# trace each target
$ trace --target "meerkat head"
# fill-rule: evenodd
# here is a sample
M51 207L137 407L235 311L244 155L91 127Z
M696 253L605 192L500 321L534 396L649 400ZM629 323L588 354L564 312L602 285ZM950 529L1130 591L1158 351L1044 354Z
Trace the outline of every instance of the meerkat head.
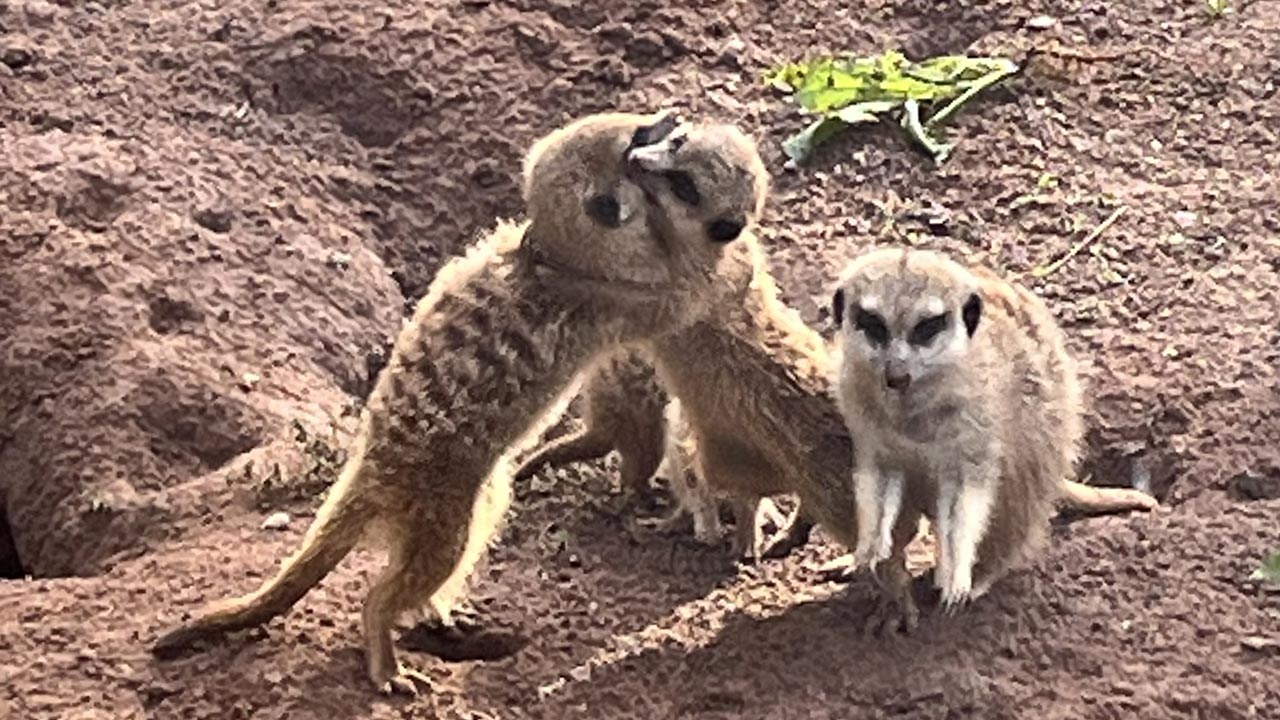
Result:
M832 313L839 330L845 362L882 378L885 389L898 393L941 375L961 360L978 328L984 307L977 278L959 264L936 252L891 248L873 250L854 260L846 269L832 298Z
M752 142L731 126L688 127L671 111L651 114L603 113L582 118L536 142L524 161L524 193L530 224L525 238L544 261L572 274L625 286L643 285L653 289L707 276L721 258L724 250L761 212L768 176Z
M738 128L729 124L707 123L695 125L683 124L651 142L632 148L628 154L632 178L645 189L647 199L659 214L665 234L683 237L701 237L713 244L733 242L760 217L768 191L769 177L754 142Z

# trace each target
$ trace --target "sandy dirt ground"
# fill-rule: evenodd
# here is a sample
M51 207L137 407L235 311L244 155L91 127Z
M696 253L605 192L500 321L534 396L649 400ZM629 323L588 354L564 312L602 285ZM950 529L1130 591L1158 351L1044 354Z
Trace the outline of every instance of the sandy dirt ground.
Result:
M1005 1L581 3L574 0L219 0L0 1L0 575L0 718L1131 718L1280 718L1280 594L1246 580L1264 555L1280 545L1280 1L1233 2L1236 12L1213 22L1197 0ZM762 233L787 300L824 328L827 284L845 260L872 243L903 242L948 249L1019 275L1059 257L1121 205L1127 209L1098 240L1049 277L1028 279L1049 301L1088 367L1092 408L1088 467L1097 482L1148 487L1165 502L1154 514L1059 520L1046 555L955 619L928 615L915 635L876 640L860 632L875 592L870 580L822 583L814 569L840 551L822 536L791 559L735 570L723 552L629 529L616 512L616 469L610 464L547 473L518 497L508 525L471 593L478 619L524 645L500 659L452 661L402 645L404 657L436 680L433 692L413 700L379 697L364 679L358 605L380 558L355 554L285 617L166 663L145 649L157 632L207 600L252 589L296 545L336 461L325 429L363 399L405 308L421 295L442 261L496 221L519 213L518 158L535 137L587 111L652 108L667 103L741 124L759 139L775 185ZM1027 60L1027 70L955 119L953 159L937 169L891 126L852 132L791 173L779 146L803 121L759 77L772 62L820 52L877 53L894 46L915 57L944 52L996 52ZM278 509L293 515L283 530L260 527Z

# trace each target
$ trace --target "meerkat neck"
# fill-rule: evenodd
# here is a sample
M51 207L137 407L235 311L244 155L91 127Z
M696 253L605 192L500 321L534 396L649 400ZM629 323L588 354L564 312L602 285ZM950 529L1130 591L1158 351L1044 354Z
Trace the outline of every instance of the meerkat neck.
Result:
M607 299L631 303L659 300L671 290L666 283L634 281L603 276L550 258L531 243L524 242L516 253L516 260L525 272L550 292L573 297L579 297L596 302Z

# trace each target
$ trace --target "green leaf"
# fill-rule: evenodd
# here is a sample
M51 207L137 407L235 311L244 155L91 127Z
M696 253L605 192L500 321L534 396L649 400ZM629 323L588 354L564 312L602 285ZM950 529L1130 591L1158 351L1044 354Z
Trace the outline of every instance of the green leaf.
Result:
M815 147L827 141L845 126L840 119L833 117L825 117L812 123L799 133L788 138L783 144L783 151L793 163L800 164L806 161Z
M1250 575L1250 580L1274 584L1280 584L1280 552L1277 552L1265 560L1261 566Z
M1017 65L1006 58L973 58L957 55L935 57L916 63L911 62L898 50L889 50L879 56L818 58L779 65L764 74L765 81L778 89L791 92L794 100L806 114L821 116L805 129L784 141L784 150L793 161L799 162L844 125L872 122L891 112L902 111L901 123L916 142L928 149L937 162L943 162L954 147L935 137L936 129L982 90L1018 71ZM933 106L943 101L950 101L925 121L921 116L921 105Z
M902 125L913 139L932 155L936 164L943 164L954 148L954 145L943 142L932 135L929 129L922 124L919 117L918 103L913 99L909 99L904 104L904 113L902 121Z

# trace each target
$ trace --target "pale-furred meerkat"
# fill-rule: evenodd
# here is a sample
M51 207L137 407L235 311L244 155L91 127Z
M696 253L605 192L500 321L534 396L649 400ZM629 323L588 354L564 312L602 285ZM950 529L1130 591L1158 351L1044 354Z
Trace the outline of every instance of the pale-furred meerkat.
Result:
M1062 332L1046 304L1026 288L1006 281L987 268L968 268L935 251L881 247L856 258L846 269L833 296L833 314L840 326L837 398L859 446L853 476L860 525L853 563L872 567L889 560L887 589L912 624L915 614L899 563L922 513L931 520L939 546L934 580L949 611L987 592L995 580L1031 557L1045 539L1057 496L1074 471L1084 432L1082 385Z
M610 114L585 117L535 143L524 166L527 225L502 224L468 253L444 266L402 331L368 401L350 457L297 552L287 560L278 574L249 595L216 603L156 640L153 650L164 655L199 638L260 624L292 607L371 531L389 548L388 564L367 595L362 614L368 675L381 691L413 692L425 676L397 663L391 633L398 614L428 604L445 617L503 516L510 500L510 459L560 414L593 365L617 350L687 322L704 312L725 247L758 217L764 201L765 171L754 147L732 125L679 125L668 115ZM616 228L574 222L580 208L588 211L603 182L617 196L641 199L620 209ZM680 133L680 147L667 143L658 153L644 152L655 140ZM724 161L713 166L687 161L713 149ZM701 203L689 202L690 192L701 193ZM650 170L657 156L664 169Z

